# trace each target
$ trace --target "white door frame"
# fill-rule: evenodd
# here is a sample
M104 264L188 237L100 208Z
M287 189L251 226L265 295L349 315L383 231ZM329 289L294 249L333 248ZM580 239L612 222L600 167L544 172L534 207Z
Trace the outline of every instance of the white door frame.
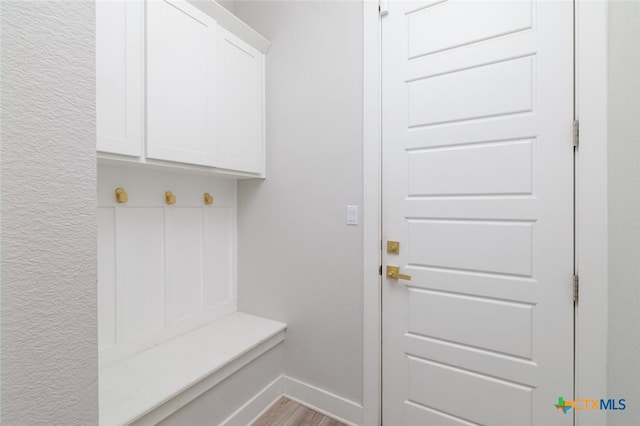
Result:
M364 68L363 85L363 175L364 179L363 194L363 349L363 425L379 425L381 421L381 279L378 268L381 264L381 119L380 24L377 0L363 0L363 64Z
M576 118L580 120L580 144L576 158L576 270L580 278L580 294L576 317L576 342L575 393L578 398L605 398L607 390L607 319L608 311L607 254L607 14L608 8L606 0L576 0ZM364 177L363 222L364 257L363 284L363 424L368 426L381 424L381 278L378 272L381 260L381 131L380 21L377 1L363 0L364 59L363 100L363 173ZM606 426L606 411L590 411L585 413L576 412L576 425Z

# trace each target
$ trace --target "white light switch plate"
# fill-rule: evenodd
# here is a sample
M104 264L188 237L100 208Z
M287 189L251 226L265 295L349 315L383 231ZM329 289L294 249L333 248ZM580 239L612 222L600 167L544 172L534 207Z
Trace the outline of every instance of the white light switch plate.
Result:
M358 206L350 205L348 206L347 207L347 225L358 225Z

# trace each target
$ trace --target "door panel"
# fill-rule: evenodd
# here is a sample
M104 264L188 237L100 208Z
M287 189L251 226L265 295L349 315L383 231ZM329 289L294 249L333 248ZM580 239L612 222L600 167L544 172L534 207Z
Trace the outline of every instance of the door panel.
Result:
M401 241L399 254L383 254L385 265L400 266L400 273L411 275L411 281L383 278L383 422L388 425L459 424L526 425L551 424L570 425L574 419L553 407L558 397L573 398L573 158L572 135L573 105L573 6L571 2L525 1L502 2L449 0L445 1L390 2L389 13L382 18L383 238Z
M448 147L424 151L416 150L408 152L409 184L408 194L412 196L481 195L531 195L533 188L533 140L520 140L478 144L461 149L460 147Z
M455 417L462 419L473 419L473 424L496 425L494 424L520 425L529 424L531 417L531 408L532 388L470 371L418 358L409 357L409 400L414 402L424 407L439 407L439 411L447 413L456 413ZM446 387L433 386L433 383L446 383ZM426 425L427 423L418 422L414 425Z
M505 60L497 64L483 65L468 69L407 82L408 100L408 127L413 128L421 126L454 122L490 117L501 116L532 111L533 105L532 89L533 85L532 64L534 60L530 57ZM498 89L505 92L499 96L495 96ZM424 102L425 99L440 100L432 102ZM500 82L500 86L496 87L496 82Z
M422 8L410 9L407 14L408 54L410 59L494 38L500 36L530 29L533 21L532 1L488 2L468 2L450 1L432 8L436 2L429 2L425 1ZM459 22L465 25L462 32L458 25L450 25Z
M527 359L533 359L533 342L532 335L534 316L534 307L528 303L506 302L488 298L454 294L446 292L409 288L408 336L428 336L434 339L453 341L459 344ZM469 333L469 324L473 324L474 333ZM510 336L506 340L503 336Z
M532 276L534 223L525 221L447 220L446 219L408 219L408 240L409 266L421 267L444 268L458 271L475 271L488 273L529 277Z

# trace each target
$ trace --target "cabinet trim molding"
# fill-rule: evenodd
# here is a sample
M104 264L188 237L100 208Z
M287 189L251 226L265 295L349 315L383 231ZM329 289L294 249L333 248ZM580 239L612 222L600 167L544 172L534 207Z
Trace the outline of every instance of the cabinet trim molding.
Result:
M272 44L268 40L256 31L251 28L241 20L215 1L207 0L186 0L217 21L219 25L230 31L261 52L265 55L269 50Z

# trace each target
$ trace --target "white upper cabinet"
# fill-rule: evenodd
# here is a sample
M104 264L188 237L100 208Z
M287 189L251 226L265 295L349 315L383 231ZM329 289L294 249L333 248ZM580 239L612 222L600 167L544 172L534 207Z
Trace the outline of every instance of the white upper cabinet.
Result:
M185 1L154 0L147 3L147 157L157 159L209 166L214 166L214 147L216 119L216 41L217 25L215 20Z
M101 0L96 3L97 89L97 146L102 159L206 170L241 177L264 177L264 57L270 46L269 42L213 0Z
M216 157L215 166L223 168L261 174L264 169L264 116L263 112L264 98L264 55L221 26L218 31L218 129L216 141Z
M104 152L141 157L143 142L143 85L144 1L96 1L96 93L97 123L97 150Z

